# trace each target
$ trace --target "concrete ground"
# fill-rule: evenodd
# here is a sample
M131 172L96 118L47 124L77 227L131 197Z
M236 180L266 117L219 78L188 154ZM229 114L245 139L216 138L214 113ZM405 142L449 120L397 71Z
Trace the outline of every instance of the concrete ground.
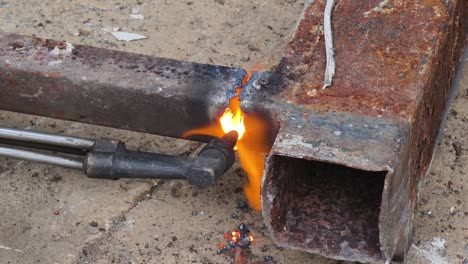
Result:
M308 254L275 247L268 236L259 213L237 208L238 203L244 199L241 189L246 177L237 163L214 187L198 189L178 181L130 180L109 181L88 179L80 172L10 159L0 158L0 263L230 263L233 259L230 255L216 254L217 245L223 241L223 234L244 221L257 237L250 256L253 260L263 260L264 256L271 255L275 263L306 263L329 264L346 263ZM269 68L278 61L303 7L303 0L261 0L255 1L229 0L165 1L126 0L114 1L84 0L54 0L48 1L30 0L0 0L0 30L67 40L71 42L198 62L249 68L259 62ZM466 176L468 136L466 132L468 116L468 68L464 75L427 182L422 193L417 216L415 237L408 263L422 264L427 263L467 263L468 253L468 184ZM0 112L0 125L96 138L103 137L120 139L128 143L130 148L180 155L200 148L199 143L20 114ZM117 41L109 32L117 29L142 34L148 39L126 43ZM131 13L144 15L144 19L130 19Z

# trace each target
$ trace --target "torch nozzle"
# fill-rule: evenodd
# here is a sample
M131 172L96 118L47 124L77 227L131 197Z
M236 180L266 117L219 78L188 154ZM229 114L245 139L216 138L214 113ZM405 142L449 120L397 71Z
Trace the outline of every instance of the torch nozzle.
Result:
M239 135L237 131L233 130L229 132L222 137L221 136L221 141L222 141L226 144L232 148L234 148L237 143Z
M226 172L230 168L231 168L235 161L235 155L234 148L238 139L238 133L235 131L231 131L220 138L215 138L209 142L199 154L198 158L191 165L187 173L187 179L190 184L198 186L207 186L212 184Z

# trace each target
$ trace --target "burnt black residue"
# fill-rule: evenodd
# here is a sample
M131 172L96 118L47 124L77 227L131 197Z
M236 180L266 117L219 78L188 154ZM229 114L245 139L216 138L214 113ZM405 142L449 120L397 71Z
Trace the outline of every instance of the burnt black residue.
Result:
M105 67L107 63L111 67L115 65L121 69L132 71L139 73L155 74L166 79L193 79L201 82L208 79L216 79L222 81L237 79L240 75L245 74L245 70L219 66L187 62L183 61L138 54L119 51L80 45L76 45L73 56L84 64L92 68Z
M266 105L269 103L275 105L278 103L272 101L272 97L278 94L286 88L285 78L281 75L277 73L273 72L254 72L252 76L243 89L241 95L241 100L247 99L258 104Z

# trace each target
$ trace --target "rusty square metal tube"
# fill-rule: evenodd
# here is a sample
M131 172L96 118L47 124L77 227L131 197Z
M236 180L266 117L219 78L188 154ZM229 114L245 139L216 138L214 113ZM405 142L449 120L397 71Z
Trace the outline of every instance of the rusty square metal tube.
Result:
M0 109L5 110L51 117L176 137L181 137L185 131L208 124L217 116L219 110L227 106L227 98L235 94L233 87L239 86L246 72L242 69L193 63L80 45L75 45L73 49L66 49L67 43L0 32L0 82L2 86L0 90Z
M268 84L272 74L259 74L243 92L243 109L272 113L280 128L267 161L262 188L262 203L264 220L275 242L281 246L305 251L337 259L375 263L387 263L391 261L403 261L410 244L413 230L412 222L419 190L430 165L441 127L455 90L455 73L463 61L463 51L467 41L463 28L464 1L338 1L333 13L333 27L337 68L332 88L321 90L326 60L322 28L325 0L310 1L277 70L282 79L281 85L258 85L258 80Z

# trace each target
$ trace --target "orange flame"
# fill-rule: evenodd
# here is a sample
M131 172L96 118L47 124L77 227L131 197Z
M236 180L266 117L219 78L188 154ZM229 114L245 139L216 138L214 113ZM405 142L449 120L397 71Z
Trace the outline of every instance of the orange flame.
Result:
M248 82L253 73L248 72L242 82L242 86L236 89L236 96L230 99L229 106L219 118L217 122L206 127L191 130L185 133L184 137L195 135L207 135L219 137L233 130L237 131L239 135L236 147L241 166L246 172L248 176L248 182L244 188L244 192L251 207L257 211L261 211L261 197L260 195L261 183L265 162L265 155L270 151L266 141L268 130L268 126L266 121L258 116L250 113L242 113L241 104L239 96L243 86Z
M236 96L230 100L230 106L224 110L224 114L219 118L222 129L224 133L228 133L233 130L237 131L238 135L238 140L242 139L243 135L244 135L246 130L244 122L244 114L241 109L239 95L240 97L241 88L236 88Z

